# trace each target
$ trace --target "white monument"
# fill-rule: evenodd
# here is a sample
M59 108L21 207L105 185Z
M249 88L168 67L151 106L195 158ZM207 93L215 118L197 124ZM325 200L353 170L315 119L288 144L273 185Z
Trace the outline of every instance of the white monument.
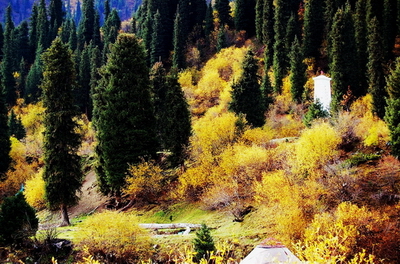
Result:
M331 78L328 77L322 74L318 76L313 78L314 82L314 102L315 104L318 100L319 101L323 108L325 110L329 111L331 102Z

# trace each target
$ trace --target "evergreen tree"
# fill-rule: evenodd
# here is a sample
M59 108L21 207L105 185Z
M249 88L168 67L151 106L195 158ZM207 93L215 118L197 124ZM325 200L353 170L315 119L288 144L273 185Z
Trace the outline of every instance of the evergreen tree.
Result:
M104 26L103 27L104 40L103 59L103 63L105 63L107 59L107 54L109 53L110 49L110 45L114 43L116 41L121 24L121 21L119 17L118 13L116 9L113 9L105 22Z
M230 8L229 1L230 0L216 0L214 5L214 9L217 11L219 20L221 26L228 25L226 26L232 27L231 6Z
M281 93L283 83L283 79L287 72L287 53L285 43L286 32L284 27L286 21L285 16L285 9L284 0L278 0L275 8L274 19L274 34L275 40L273 48L274 52L273 59L273 65L275 82L274 87L275 93Z
M102 44L100 30L100 16L97 10L95 12L94 21L93 38L92 37L93 43L93 44L101 48L102 48Z
M75 205L78 200L77 191L81 188L82 176L80 158L77 154L81 141L81 137L76 131L78 125L75 120L78 114L73 103L73 88L75 85L75 70L70 51L67 45L62 43L61 38L56 38L52 43L51 47L42 55L44 66L43 81L41 85L43 92L43 104L45 108L44 121L45 128L44 137L44 171L43 176L45 183L45 195L50 208L60 208L62 216L62 225L70 225L67 209L68 206Z
M304 90L304 86L306 82L306 76L305 74L306 66L303 62L303 57L300 44L296 37L292 45L290 56L289 54L290 60L290 72L291 92L293 101L299 103L302 101L302 97Z
M242 65L243 70L243 74L239 81L233 84L232 89L232 101L229 106L229 109L237 114L237 115L244 114L249 124L255 127L259 127L263 126L265 122L265 118L264 114L266 110L264 100L263 100L259 82L258 69L257 61L254 57L253 51L249 50L246 55Z
M25 103L33 103L38 101L41 95L41 89L39 89L39 85L41 84L43 71L43 67L41 55L42 51L42 49L40 45L36 53L35 60L28 73L26 81L24 97L25 101Z
M72 25L68 41L69 48L72 50L76 50L77 48L78 42L76 28L75 22L72 19Z
M396 23L396 19L395 14L396 10L394 6L392 6L392 0L384 0L383 9L382 21L381 25L382 31L383 44L384 56L386 60L393 58L392 51L394 47L396 36L396 29L393 25L397 24Z
M303 122L307 127L311 127L312 123L313 120L316 119L321 118L325 118L329 116L329 115L328 111L324 110L324 109L321 103L317 100L318 101L314 103L314 102L310 105L306 114L304 115Z
M90 95L91 65L90 64L91 53L93 48L92 40L89 45L85 46L82 52L80 57L78 70L79 70L78 78L78 83L77 87L74 92L75 100L76 104L79 108L81 113L86 114L90 121L91 118L92 106Z
M56 37L58 33L58 29L60 28L64 18L63 6L63 2L60 0L51 0L50 3L49 7L50 19L50 30L49 30L51 35L50 38L51 40L55 38Z
M17 50L17 54L14 54L15 60L18 62L20 62L22 58L28 61L30 61L32 56L30 52L29 39L29 29L28 24L26 21L22 21L20 25L16 28L15 40L15 44L14 44Z
M39 6L38 9L38 15L36 28L37 34L37 43L36 47L40 46L44 49L48 48L50 44L49 33L49 22L47 16L47 12L45 0L40 0Z
M19 69L19 73L18 80L16 88L18 95L19 93L20 98L24 98L26 90L26 81L28 72L27 71L27 64L23 57L20 62Z
M4 35L3 58L2 62L0 66L0 72L2 89L5 94L5 98L7 106L12 106L15 104L17 97L16 88L16 84L15 79L13 73L16 69L15 68L14 62L15 48L13 34L14 29L15 29L11 14L11 6L9 5L6 11L6 21Z
M264 14L264 4L266 0L256 0L255 17L255 21L256 37L260 43L264 43L263 36L263 32Z
M331 33L330 33L332 42L331 61L330 65L331 73L331 77L333 82L332 87L333 94L332 99L332 105L331 109L335 112L339 110L339 106L343 98L343 96L349 89L353 94L357 94L358 84L358 71L355 67L357 64L357 56L355 44L355 37L352 16L350 6L346 5L345 9L339 9L335 15L334 22Z
M174 27L173 44L174 47L173 52L173 67L177 69L181 69L185 67L185 53L186 35L183 34L184 21L182 19L179 12L177 12L174 23Z
M294 13L292 13L287 23L286 27L285 48L287 52L290 52L291 48L291 45L294 41L297 36L297 38L302 34L300 34L297 22L297 15ZM288 67L290 66L289 63L289 57L287 58L288 62Z
M35 210L27 203L24 196L22 192L18 192L15 196L5 198L3 202L0 206L0 243L4 245L12 245L19 244L30 237L35 235L38 228L38 220L36 216Z
M246 31L248 37L250 38L254 36L255 34L255 22L256 16L255 12L256 4L256 0L236 0L235 11L235 18L234 16L235 27L237 31L243 30Z
M319 58L320 54L319 50L322 44L323 39L324 23L324 16L323 18L324 10L324 1L312 0L306 2L305 7L304 20L304 24L303 53L305 58L310 57Z
M354 14L355 35L357 56L357 68L359 69L360 75L359 88L354 95L357 97L365 95L367 92L368 85L366 75L367 71L367 67L366 67L368 59L367 50L367 34L366 11L366 0L358 0L356 4L356 10Z
M105 0L104 5L104 21L106 21L108 17L111 12L111 10L109 0Z
M379 117L383 119L385 112L385 99L386 95L385 84L385 79L383 66L384 62L384 50L383 43L381 35L381 29L378 20L375 18L373 18L369 25L368 48L368 62L367 66L368 70L368 75L369 91L372 96L372 100L373 110L375 114Z
M217 43L216 50L218 52L222 50L222 49L227 47L227 44L225 32L225 27L220 27L218 31L217 39Z
M30 53L31 55L28 62L30 63L30 64L34 62L37 48L38 40L37 29L38 11L38 7L35 3L32 8L32 11L30 19L29 30L30 28L29 35L29 39Z
M274 13L273 0L264 0L263 23L262 28L263 38L263 42L265 45L264 57L265 59L265 65L266 69L268 69L273 65L274 49Z
M164 41L165 37L165 32L163 24L162 24L160 12L157 10L156 15L155 13L154 20L153 29L154 29L151 42L150 57L150 61L151 65L158 61L162 61L167 59L168 55L168 51L166 46L165 45Z
M14 137L20 140L26 136L25 128L23 127L22 123L21 118L16 116L14 111L12 109L8 120L8 122L9 134Z
M95 108L94 113L96 132L98 143L97 149L99 180L103 192L111 192L118 197L125 182L126 173L129 164L137 164L143 158L154 158L157 148L154 112L150 97L149 71L146 65L146 58L143 48L134 34L120 34L111 49L107 63L101 70L101 78L93 96Z
M93 38L94 33L95 17L94 0L83 0L82 9L83 9L82 14L82 18L79 23L77 35L78 35L78 47L81 51L84 47L85 43L88 45Z
M214 29L213 11L213 9L211 3L211 1L207 6L206 14L205 19L205 24L204 31L206 38L210 38L209 37L211 33Z
M194 249L196 253L195 258L196 261L200 261L202 258L206 259L208 258L211 251L215 251L215 248L214 241L211 235L210 229L204 224L202 224L201 228L196 232L196 236L193 241Z
M4 32L2 23L0 23L0 61L2 61L3 57L3 53L4 37Z
M390 132L391 142L391 151L392 155L399 159L400 155L400 58L397 58L395 62L395 68L391 70L391 71L387 78L387 89L389 97L387 100L387 104L385 114L385 120L388 126Z
M170 150L172 154L169 158L172 166L183 165L185 150L189 143L189 138L191 135L191 124L190 113L188 109L188 105L185 98L181 87L178 81L178 77L176 73L171 73L167 78L167 90L165 98L165 110L163 118L166 122L165 127L165 145L166 149Z
M9 135L8 120L7 109L6 105L4 92L0 88L0 181L5 179L5 174L8 170L10 166L11 160L11 158L9 154L11 149L11 144Z

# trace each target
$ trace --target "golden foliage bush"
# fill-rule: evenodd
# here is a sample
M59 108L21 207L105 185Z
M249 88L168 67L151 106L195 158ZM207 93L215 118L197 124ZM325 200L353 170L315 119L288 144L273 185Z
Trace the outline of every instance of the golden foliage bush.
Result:
M271 140L276 136L276 132L271 128L267 126L265 126L261 128L254 128L245 130L241 138L246 144L254 144L260 146L267 147L270 143Z
M293 163L293 172L304 176L313 177L318 177L317 172L326 164L334 159L338 155L337 146L341 143L341 139L339 135L333 127L327 123L319 123L314 125L311 129L307 129L304 131L296 144L295 153L295 159Z
M32 178L26 181L24 194L27 202L33 207L38 210L43 209L44 209L46 204L45 197L45 183L42 176L43 175L43 171L41 170Z
M387 220L386 216L381 216L370 211L364 207L359 207L348 202L344 202L339 205L333 214L326 212L321 214L317 214L314 219L305 232L303 241L299 242L296 246L297 253L302 259L317 263L378 263L374 256L370 254L373 249L369 248L367 249L370 253L366 254L364 249L359 247L358 242L363 239L360 238L361 232L365 234L372 232L377 223Z
M163 190L163 188L165 185L165 177L163 174L163 169L159 166L151 162L143 162L137 165L131 165L128 169L128 176L126 179L126 185L122 192L129 195L132 199L136 199L138 196L147 201L152 201L158 197Z
M12 159L12 167L6 174L6 180L0 183L0 193L4 196L10 196L15 194L27 180L33 177L36 171L37 166L37 162L28 163L26 160L27 154L27 150L24 144L17 139L11 136L11 146L10 155Z
M113 211L106 211L89 217L83 222L78 225L80 230L79 234L76 238L77 246L82 249L87 246L87 252L98 260L108 263L117 263L122 260L126 263L138 263L142 260L146 260L151 256L152 250L149 234L138 226L138 218L132 214L126 213L120 213Z

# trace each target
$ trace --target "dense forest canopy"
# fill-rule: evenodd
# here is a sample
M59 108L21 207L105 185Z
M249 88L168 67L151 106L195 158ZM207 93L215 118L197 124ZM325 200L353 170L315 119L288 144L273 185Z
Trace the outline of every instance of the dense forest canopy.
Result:
M249 229L257 229L248 236L255 240L271 235L291 247L304 260L323 262L328 258L336 263L398 263L400 244L399 201L400 189L400 0L214 0L149 0L137 1L107 0L51 0L25 1L13 0L0 2L0 199L5 208L0 207L0 220L8 219L18 204L31 215L31 205L37 209L62 209L64 224L69 224L67 209L78 202L79 190L87 173L96 174L99 193L112 198L107 206L122 211L149 205L165 208L178 203L189 203L211 212L219 211ZM92 228L99 228L103 235L125 221L139 221L129 215L97 214L81 227L88 235L76 240L84 254L100 256L109 250L121 264L126 257L133 261L167 257L150 250L149 237L142 241L126 240L123 236L143 236L137 227L119 232L108 249L101 248L104 237L94 237ZM329 110L313 99L313 78L322 74L331 77L332 100ZM0 225L0 246L10 246L4 238L7 230ZM24 195L14 199L2 199L23 191ZM127 244L129 255L119 243ZM136 241L141 246L134 250Z

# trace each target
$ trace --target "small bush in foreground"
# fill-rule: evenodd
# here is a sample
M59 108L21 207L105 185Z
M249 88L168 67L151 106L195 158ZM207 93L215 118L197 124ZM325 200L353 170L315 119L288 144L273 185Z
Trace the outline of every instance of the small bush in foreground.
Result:
M102 212L94 215L88 218L78 226L81 230L81 235L77 239L77 245L81 248L87 248L86 252L102 262L113 263L138 263L142 260L148 259L151 253L151 247L150 238L148 234L138 226L138 219L133 215L125 213L111 212Z

